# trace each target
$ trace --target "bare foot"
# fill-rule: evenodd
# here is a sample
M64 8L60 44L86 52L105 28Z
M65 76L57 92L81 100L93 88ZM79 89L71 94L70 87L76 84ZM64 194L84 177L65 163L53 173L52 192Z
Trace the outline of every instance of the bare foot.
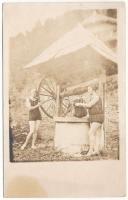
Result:
M87 154L86 155L86 156L90 156L93 155L94 152L91 150L89 150Z
M38 148L34 145L32 145L31 147L32 149L36 149Z
M101 154L97 151L95 151L91 154L94 155L98 155Z
M26 144L24 144L21 146L21 150L24 150L26 146Z

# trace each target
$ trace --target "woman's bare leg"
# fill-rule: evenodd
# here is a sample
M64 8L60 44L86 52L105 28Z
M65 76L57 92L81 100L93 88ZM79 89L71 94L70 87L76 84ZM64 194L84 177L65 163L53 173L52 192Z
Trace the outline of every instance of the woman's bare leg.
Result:
M101 132L102 127L102 123L101 126L100 125L96 132L95 139L95 146L94 151L97 153L101 152L100 151L101 142L102 130Z
M35 124L35 129L33 134L32 143L32 148L35 149L36 148L35 144L37 137L37 133L39 128L40 122L40 120L37 120Z
M35 121L29 121L30 131L27 136L24 144L22 145L21 150L25 150L24 149L27 145L31 137L34 132L35 128Z
M90 145L89 152L87 154L88 156L93 154L95 151L95 136L97 129L102 125L99 123L93 122L91 125L89 132L89 141Z
M103 126L101 123L101 126L97 129L95 137L96 137L96 141L95 139L96 143L95 148L95 152L99 152L104 150L104 133Z

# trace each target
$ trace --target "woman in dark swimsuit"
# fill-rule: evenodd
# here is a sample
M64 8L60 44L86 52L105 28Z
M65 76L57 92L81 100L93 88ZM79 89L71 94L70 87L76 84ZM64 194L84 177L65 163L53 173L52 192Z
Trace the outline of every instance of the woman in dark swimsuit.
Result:
M99 147L98 149L96 145L96 141L97 131L98 129L102 129L102 125L104 121L104 113L102 105L102 101L98 94L96 94L95 89L95 87L91 86L88 87L89 102L87 103L78 104L78 105L82 105L86 107L88 109L89 117L90 126L89 135L89 140L90 146L89 150L87 154L87 156L98 154L99 154ZM101 130L100 133L101 134ZM101 137L101 135L99 136Z
M30 130L29 134L28 134L24 144L22 145L21 150L25 150L24 149L27 145L31 137L32 137L32 144L31 148L34 149L36 149L35 142L36 142L37 134L38 129L40 124L41 119L40 106L39 100L37 94L37 92L34 88L31 92L31 96L27 99L26 104L26 105L29 110L29 122Z

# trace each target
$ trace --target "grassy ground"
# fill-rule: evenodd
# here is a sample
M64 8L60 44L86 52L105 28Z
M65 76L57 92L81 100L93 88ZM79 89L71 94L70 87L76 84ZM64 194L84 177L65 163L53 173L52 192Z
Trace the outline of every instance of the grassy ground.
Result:
M118 156L118 144L119 142L118 135L117 131L111 133L107 133L107 139L106 150L101 154L100 155L87 157L86 152L82 152L80 157L67 154L63 153L60 151L56 151L54 148L54 139L53 141L54 135L54 124L42 124L42 125L39 130L39 136L37 140L37 144L38 148L34 150L30 148L30 142L28 145L25 150L21 151L20 148L24 141L25 141L26 135L26 134L29 130L27 126L25 127L18 127L13 130L14 139L13 148L13 161L16 162L36 161L69 161L92 160L102 160L115 159L119 159Z

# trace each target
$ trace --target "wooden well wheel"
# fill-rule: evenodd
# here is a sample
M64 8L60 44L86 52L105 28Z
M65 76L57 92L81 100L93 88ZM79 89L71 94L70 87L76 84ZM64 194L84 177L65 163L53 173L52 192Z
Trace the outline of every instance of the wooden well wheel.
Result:
M56 81L52 78L51 78L46 77L42 79L40 83L38 88L38 92L41 104L41 108L44 113L50 118L53 118L55 116L56 112L56 107L57 91L57 86ZM64 97L64 99L62 96L61 103L61 109L60 107L61 111L61 116L66 116L66 115L68 112L70 106L70 102L68 97Z

